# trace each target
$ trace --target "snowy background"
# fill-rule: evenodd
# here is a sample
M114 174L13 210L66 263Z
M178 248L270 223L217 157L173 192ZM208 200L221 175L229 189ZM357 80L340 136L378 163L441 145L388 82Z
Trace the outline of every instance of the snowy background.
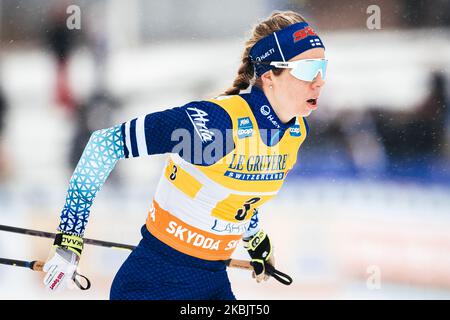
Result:
M0 0L0 94L5 102L0 133L0 224L54 232L73 168L90 132L129 120L137 116L217 95L230 86L238 68L241 51L251 26L274 10L294 9L304 14L320 32L330 61L327 81L316 112L310 117L311 135L302 147L297 164L277 197L261 208L261 221L274 243L277 268L293 277L294 283L288 287L273 280L257 285L247 271L229 269L234 292L239 299L450 299L450 135L448 103L450 64L450 9L445 1L433 1L433 6L416 7L412 1L343 1L347 11L321 1L229 1L112 1L22 1ZM165 159L164 155L120 161L94 202L86 237L136 245ZM0 265L0 299L107 299L112 279L129 252L86 245L78 272L91 278L92 288L84 293L75 288L58 295L47 294L42 285L43 275L23 268ZM50 23L55 16L67 18L66 7L76 3L81 9L81 30L71 30L65 41L72 43L66 58L68 95L61 94L58 66L48 36L59 23ZM52 240L0 232L0 257L24 260L46 260ZM366 7L376 3L381 9L381 30L368 30ZM247 259L247 254L240 247L233 257ZM381 116L385 120L381 128L377 121Z

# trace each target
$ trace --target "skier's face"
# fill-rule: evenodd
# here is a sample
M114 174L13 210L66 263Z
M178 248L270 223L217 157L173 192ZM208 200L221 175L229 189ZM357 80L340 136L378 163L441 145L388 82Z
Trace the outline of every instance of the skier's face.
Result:
M325 83L320 72L313 81L305 81L297 79L290 73L290 69L284 69L277 77L270 71L262 75L263 87L266 94L275 109L276 113L283 122L287 122L295 116L309 116L313 110L317 109L318 98L321 90ZM292 58L288 61L294 61L304 59L321 59L325 58L323 48L315 48L306 51Z

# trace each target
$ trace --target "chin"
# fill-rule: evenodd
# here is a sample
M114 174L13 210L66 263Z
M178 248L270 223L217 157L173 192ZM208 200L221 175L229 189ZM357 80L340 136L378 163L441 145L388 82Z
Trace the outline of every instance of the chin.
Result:
M307 117L311 115L312 111L313 110L310 110L306 112L307 113L303 115L303 117Z
M308 109L304 110L306 109L304 109L298 113L297 112L297 116L304 117L308 117L312 112L312 110Z

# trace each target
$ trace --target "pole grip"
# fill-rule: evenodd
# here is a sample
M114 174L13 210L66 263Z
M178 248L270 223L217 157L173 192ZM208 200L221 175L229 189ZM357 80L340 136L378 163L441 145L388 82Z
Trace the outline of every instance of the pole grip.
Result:
M230 267L244 269L249 270L253 270L253 268L250 263L251 262L246 260L232 259L227 259L226 262L227 266Z
M46 262L40 261L32 261L30 266L30 270L31 269L35 271L43 271L43 267L45 263Z

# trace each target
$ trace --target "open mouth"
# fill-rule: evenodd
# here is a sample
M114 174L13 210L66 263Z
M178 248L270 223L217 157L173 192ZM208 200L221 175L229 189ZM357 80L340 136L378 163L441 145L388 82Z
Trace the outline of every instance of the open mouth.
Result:
M313 98L311 99L309 99L306 101L308 104L315 105L317 104L317 99Z

